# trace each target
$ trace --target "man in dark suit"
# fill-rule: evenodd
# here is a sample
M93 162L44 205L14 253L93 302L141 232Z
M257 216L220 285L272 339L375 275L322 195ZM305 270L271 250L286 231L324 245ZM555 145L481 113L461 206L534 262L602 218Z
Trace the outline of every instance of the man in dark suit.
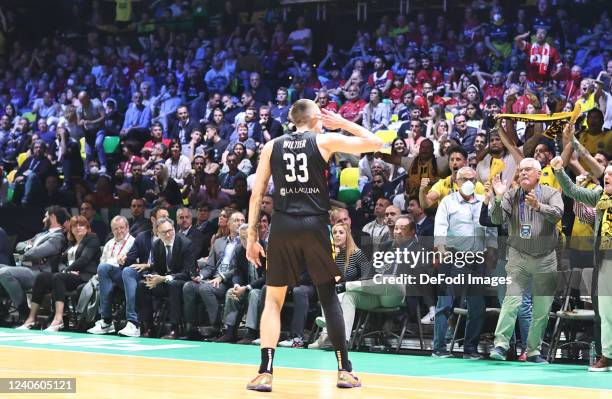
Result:
M190 210L184 207L178 209L176 215L176 221L179 233L188 238L192 244L194 253L194 257L196 260L206 255L203 252L205 236L196 228L192 226L192 215Z
M192 323L197 298L199 294L204 304L208 315L209 321L213 328L212 335L218 332L219 304L224 298L227 291L232 285L233 280L236 251L240 246L238 235L238 227L245 222L245 216L240 212L234 212L230 218L229 223L230 236L219 238L213 243L213 247L204 268L197 277L192 278L183 288L183 295L185 319L188 324Z
M144 198L135 198L131 200L130 209L132 216L128 221L130 228L130 234L135 237L140 233L144 231L150 231L152 228L151 221L144 216L145 208L145 202Z
M192 131L197 130L202 131L202 128L198 120L190 117L189 110L186 105L182 105L177 108L176 115L176 120L172 121L169 130L169 138L178 140L182 144L188 144L190 140Z
M171 331L162 339L178 339L178 327L181 317L181 305L183 285L193 277L197 275L197 268L191 241L187 238L180 234L176 234L173 221L169 218L162 217L156 221L157 235L159 239L153 243L150 269L144 280L139 281L136 295L140 320L146 326L145 331L152 325L153 317L153 297L168 297L169 303L169 318L171 325Z
M144 231L138 234L135 239L133 246L129 250L122 268L122 278L124 287L126 302L126 314L127 324L122 330L118 331L119 335L134 337L139 337L141 333L140 325L138 315L136 311L136 295L138 283L142 278L143 272L150 269L151 259L151 250L157 234L156 221L160 218L169 216L168 212L165 208L157 207L152 210L150 217L150 221L152 225L152 230Z

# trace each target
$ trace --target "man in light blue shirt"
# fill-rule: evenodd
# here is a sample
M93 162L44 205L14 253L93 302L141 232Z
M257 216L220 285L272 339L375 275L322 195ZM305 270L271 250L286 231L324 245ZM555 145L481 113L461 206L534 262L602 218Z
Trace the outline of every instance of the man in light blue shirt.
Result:
M135 92L132 97L132 102L129 106L126 112L124 122L121 131L121 136L127 136L132 135L135 133L147 133L151 122L151 112L150 107L144 106L141 92Z
M471 167L462 167L457 173L457 182L459 190L443 198L436 213L434 229L434 245L442 255L442 261L438 270L439 276L462 278L459 283L438 282L442 292L438 298L435 317L433 357L450 357L446 347L446 334L448 326L448 319L453 312L454 297L466 294L468 315L466 325L464 348L464 358L472 360L480 359L477 349L481 330L484 324L486 313L484 297L469 281L469 276L483 276L485 264L484 250L488 252L488 257L492 258L492 253L497 246L497 229L488 227L484 227L479 224L479 218L484 197L474 193L476 173Z

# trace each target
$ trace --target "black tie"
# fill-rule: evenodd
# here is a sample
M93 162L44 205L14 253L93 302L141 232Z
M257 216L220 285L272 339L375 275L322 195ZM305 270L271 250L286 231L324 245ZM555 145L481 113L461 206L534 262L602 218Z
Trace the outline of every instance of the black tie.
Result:
M167 245L166 248L166 264L168 271L170 271L170 267L172 256L172 247L169 245Z

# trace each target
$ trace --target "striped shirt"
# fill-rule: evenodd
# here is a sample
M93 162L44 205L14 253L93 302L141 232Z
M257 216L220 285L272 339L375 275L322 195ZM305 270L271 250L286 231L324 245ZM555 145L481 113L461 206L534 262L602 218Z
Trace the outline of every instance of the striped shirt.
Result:
M505 193L501 201L494 200L490 209L491 221L495 224L508 223L508 245L517 250L533 256L542 256L553 252L559 243L558 232L556 225L562 216L564 208L562 197L560 192L550 187L539 185L535 188L540 206L540 211L536 211L525 203L522 218L520 202L523 191L519 188L514 188ZM531 238L525 239L520 237L521 227L524 223L531 226Z
M346 266L346 272L345 269L346 249L341 249L339 253L336 256L335 261L341 273L343 282L368 279L372 277L372 266L370 261L360 249L356 249L350 257L348 266Z

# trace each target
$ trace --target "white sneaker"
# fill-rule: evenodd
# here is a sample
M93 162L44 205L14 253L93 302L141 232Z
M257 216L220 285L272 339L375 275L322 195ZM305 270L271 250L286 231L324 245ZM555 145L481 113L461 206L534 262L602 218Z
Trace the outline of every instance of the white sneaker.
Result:
M331 342L329 341L327 333L321 333L321 334L317 340L308 346L308 349L321 349L328 348L332 347Z
M97 321L93 327L87 330L88 333L98 335L114 333L115 332L115 328L113 323L108 323L110 324L105 323L103 319L101 319Z
M128 321L125 327L119 331L118 332L119 335L130 337L140 337L140 329L133 323L129 321Z
M278 346L283 347L303 348L304 347L304 343L302 338L300 337L295 337L295 338L282 341L278 343Z
M259 346L261 344L261 340L262 339L258 338L254 340L250 343L253 345Z
M321 328L325 328L326 326L326 321L324 317L322 316L320 316L315 319L315 321L316 325Z
M421 320L421 324L431 324L434 322L435 318L435 307L431 307L429 311Z

